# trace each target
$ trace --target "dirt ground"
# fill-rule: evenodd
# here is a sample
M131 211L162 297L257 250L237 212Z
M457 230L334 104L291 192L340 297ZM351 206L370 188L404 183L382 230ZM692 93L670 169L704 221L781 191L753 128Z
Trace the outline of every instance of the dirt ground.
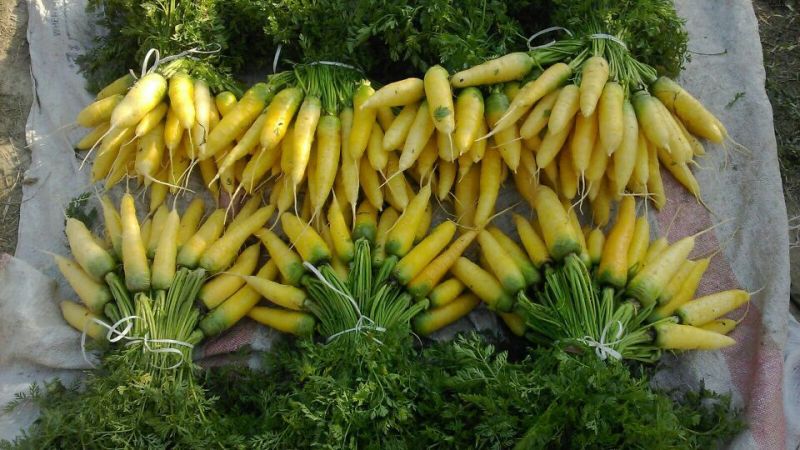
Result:
M790 251L792 283L791 299L794 305L793 312L799 316L797 306L800 306L800 248L800 0L754 0L754 6L759 22L767 78L766 87L772 104L774 121L788 214L790 218L790 238L793 247Z
M29 69L30 60L26 35L28 17L26 0L0 0L0 253L7 252L13 254L16 248L19 210L22 199L23 170L27 167L30 161L29 153L25 147L25 125L32 100L31 82Z

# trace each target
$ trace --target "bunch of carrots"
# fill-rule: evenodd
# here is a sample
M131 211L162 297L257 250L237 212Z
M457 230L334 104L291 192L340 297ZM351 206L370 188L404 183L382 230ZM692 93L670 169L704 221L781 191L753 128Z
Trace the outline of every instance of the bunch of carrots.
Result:
M129 176L150 187L149 218L141 225L146 258L136 257L139 267L156 256L161 239L180 219L164 205L168 192L184 193L193 167L199 166L204 185L214 194L225 192L231 205L251 196L226 229L227 209L214 210L200 229L175 238L175 265L216 274L198 293L209 312L199 323L205 336L218 335L246 314L279 330L309 336L324 320L318 294L328 288L309 266L349 284L358 241L364 239L379 280L393 280L409 297L426 301L410 320L420 334L430 334L469 312L482 300L518 334L536 332L536 321L522 311L538 299L526 299L526 292L551 292L541 284L577 279L586 271L601 294L590 296L597 302L622 296L636 303L636 325L656 333L642 341L660 348L717 348L733 342L704 333L703 327L729 332L735 323L718 318L750 299L738 291L689 302L709 260L689 261L694 236L669 245L663 238L650 243L646 217L636 218L634 196L649 196L659 209L666 201L659 167L663 166L700 200L699 186L688 166L706 152L699 138L721 144L730 139L723 124L684 88L633 58L619 39L597 39L590 36L563 40L546 47L506 55L451 75L442 66L433 66L420 78L408 78L377 88L356 69L326 62L301 65L252 86L238 100L230 90L213 95L207 83L178 70L152 69L136 81L130 74L109 85L77 116L79 125L94 128L76 147L97 150L92 169L92 181L105 180L107 189ZM539 217L538 224L514 216L522 247L492 223L501 189L508 175ZM433 196L441 203L452 199L455 222L445 221L430 232ZM589 198L595 228L583 233L571 202ZM272 258L256 273L260 244L241 249L250 236L258 237ZM116 255L125 260L111 215L106 211L107 235ZM600 229L610 221L613 201L622 202L617 220L606 237ZM481 249L479 265L462 256L476 239ZM267 223L273 214L291 243L286 245ZM200 219L203 208L194 201L183 216ZM274 304L253 308L262 296ZM268 206L260 207L262 194L268 195ZM554 266L565 272L553 275Z
M647 215L637 217L634 197L622 198L615 223L605 234L601 228L581 227L574 208L560 200L552 189L540 185L534 194L537 218L531 221L519 215L514 215L514 221L521 245L497 227L490 227L478 232L477 240L480 247L480 265L462 257L451 267L453 291L467 288L498 313L513 333L539 343L568 339L579 340L588 335L599 341L604 333L609 337L617 333L616 321L626 334L618 336L619 345L637 343L623 356L650 361L657 359L657 350L715 349L732 345L735 341L725 335L737 325L737 321L722 317L749 302L750 293L739 289L720 292L693 299L699 283L713 255L696 260L689 259L698 235L686 237L671 244L663 237L651 241ZM585 286L577 285L554 291L552 277L562 277L566 266L578 279L586 272ZM637 335L626 342L628 333Z

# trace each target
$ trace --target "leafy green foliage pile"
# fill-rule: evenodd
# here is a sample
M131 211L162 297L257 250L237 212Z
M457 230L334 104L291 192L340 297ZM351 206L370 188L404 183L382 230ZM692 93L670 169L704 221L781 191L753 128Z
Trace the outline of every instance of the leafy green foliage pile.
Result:
M184 0L89 0L87 10L97 16L97 24L108 33L96 37L92 48L80 57L78 61L88 81L87 88L94 93L131 69L138 71L147 52L152 48L158 49L162 56L174 55L193 48L209 51L219 49L219 52L203 55L202 59L192 62L191 71L213 85L230 83L230 74L239 70L244 63L243 48L233 48L227 43L231 32L218 12L219 3L215 0L188 1Z
M407 333L381 335L381 344L365 335L353 342L337 341L323 345L306 340L280 346L265 358L265 372L230 366L206 371L201 383L178 382L160 387L153 385L147 372L128 368L121 357L108 357L102 369L89 375L84 389L52 384L21 397L17 404L32 402L43 410L39 421L15 442L0 443L0 448L388 448L392 449L441 448L712 448L739 432L743 426L728 398L703 389L678 395L652 389L642 368L601 361L594 355L566 352L555 347L538 350L520 359L507 351L499 351L482 336L472 335L419 350Z
M540 26L541 0L510 1L506 0L467 0L456 2L449 0L427 0L419 1L397 0L357 0L343 1L323 0L319 2L262 0L266 20L265 33L277 42L283 44L289 59L308 61L332 59L361 67L369 76L385 81L392 81L407 76L417 76L431 65L439 63L452 72L524 47L526 36Z
M437 365L428 381L433 397L419 404L427 408L421 413L441 416L438 428L425 428L424 433L430 433L430 442L452 442L454 449L464 447L533 449L537 448L711 448L740 430L743 424L733 417L729 398L704 389L687 393L676 403L668 393L651 389L645 374L615 361L602 362L592 353L580 354L568 353L557 348L536 350L520 362L512 362L501 352L473 337L459 339L451 345L435 347L427 352L428 361Z
M138 68L150 47L159 49L162 55L171 55L196 47L208 50L219 49L219 53L201 56L193 69L211 85L220 84L232 73L240 74L243 69L263 70L271 67L275 50L281 45L281 61L300 63L322 60L333 60L357 66L371 77L382 81L393 81L403 76L417 75L437 62L452 70L457 70L524 47L526 37L541 26L543 0L467 0L456 2L449 0L380 0L317 1L291 0L204 0L197 2L182 0L90 0L88 9L98 15L98 24L109 32L96 38L94 47L81 57L79 61L89 82L89 89L95 91L132 68Z
M42 386L34 385L28 393L19 395L16 401L7 406L8 410L27 404L32 404L40 409L40 416L31 428L13 442L0 442L0 448L40 449L49 448L209 448L229 434L223 429L224 423L213 409L214 399L185 372L194 370L185 365L172 372L173 376L154 377L152 371L131 366L129 352L142 353L139 348L113 354L104 360L102 367L89 372L82 386L76 383L66 386L57 380Z
M549 22L568 29L577 35L595 33L595 23L603 33L614 35L623 41L633 57L637 60L654 67L661 74L674 77L679 74L688 58L688 35L684 27L685 20L678 16L672 0L550 0L547 9L550 13Z
M219 405L247 429L246 445L270 448L542 448L711 448L743 429L729 398L704 389L684 394L676 403L670 393L654 390L648 384L648 377L639 369L601 361L593 354L576 354L553 348L538 350L517 362L505 351L499 351L480 336L474 335L415 351L412 339L386 340L382 346L366 338L349 351L334 345L319 345L307 341L281 349L267 357L268 374L226 368L210 376L210 384L225 392Z

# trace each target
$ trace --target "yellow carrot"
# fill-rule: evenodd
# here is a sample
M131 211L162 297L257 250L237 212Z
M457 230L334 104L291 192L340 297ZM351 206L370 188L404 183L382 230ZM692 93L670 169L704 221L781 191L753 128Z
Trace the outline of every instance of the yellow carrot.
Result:
M480 126L480 122L484 120L484 101L481 92L477 88L471 87L462 90L457 97L455 105L455 127L453 139L455 147L458 151L460 155L467 152L479 136Z
M602 283L606 283L618 288L624 287L627 281L628 264L628 255L636 224L635 209L635 201L633 197L624 197L620 203L620 207L617 216L617 220L606 239L598 269L598 280Z
M451 278L437 285L430 293L428 297L432 308L443 306L453 301L462 293L466 286L456 278Z
M205 205L203 199L196 196L187 207L181 219L177 238L179 247L183 245L196 231L205 211Z
M466 228L472 228L475 221L475 210L480 192L480 169L473 164L468 173L455 185L455 211L458 224Z
M267 117L264 124L261 133L260 140L262 148L271 149L277 147L286 134L289 126L303 99L304 95L300 88L292 87L284 89L277 93L268 106L265 113Z
M665 149L670 152L669 142L670 138L669 130L665 126L665 119L658 107L657 100L644 91L639 91L633 95L632 102L639 124L648 140L658 149Z
M403 106L415 103L422 99L425 93L423 80L418 78L406 78L406 79L390 83L382 87L371 95L363 104L363 108L372 108L376 109L382 107Z
M376 232L375 244L373 250L373 266L380 266L383 262L386 256L385 245L386 239L390 230L395 224L399 216L398 212L390 207L384 210L379 219Z
M488 304L490 309L505 312L511 311L513 300L503 289L500 283L496 280L494 276L466 258L460 256L449 271L479 298Z
M202 286L197 296L207 308L214 309L225 301L245 284L245 280L241 277L250 275L253 271L258 263L260 244L255 244L246 248L238 257L233 265L224 273L216 276ZM277 273L277 267L273 270Z
M513 214L513 219L522 244L535 267L539 268L550 261L550 255L548 252L546 244L528 220L517 214Z
M305 174L309 159L311 155L311 148L315 132L320 119L321 111L321 101L319 97L307 95L297 114L294 127L294 147L292 157L292 170L290 174L294 187L300 184Z
M636 219L632 238L628 250L628 255L627 257L629 272L636 272L643 264L649 243L650 233L649 223L646 215L642 215Z
M116 265L112 256L103 248L98 244L95 238L82 222L74 218L68 218L66 222L66 227L65 231L72 254L80 266L90 275L96 280L100 280L109 272L114 269Z
M382 149L382 144L384 137L381 127L373 126L367 148L367 154L370 165L376 170L380 171L384 170L388 161L388 154Z
M171 107L174 111L183 129L191 129L195 122L194 85L193 81L186 73L180 72L172 76L169 81L169 95Z
M607 61L601 56L592 56L586 60L583 66L580 88L580 109L584 117L591 116L594 112L603 89L609 77L609 66Z
M103 283L95 280L76 263L59 255L52 255L61 273L76 293L83 304L91 311L95 313L101 313L105 304L112 300L111 294L107 286Z
M75 148L79 150L87 150L95 146L100 140L108 131L110 128L110 122L103 122L94 128L88 133L79 141L75 144Z
M650 321L656 321L671 316L678 308L691 300L694 296L701 280L710 263L710 258L706 258L693 262L693 264L684 264L690 267L689 273L686 277L680 288L672 297L668 303L660 305L654 309L648 319Z
M560 94L561 89L557 89L547 95L537 102L520 127L520 136L524 139L530 139L536 136L547 126L552 109Z
M352 239L356 240L363 237L371 242L375 242L378 221L377 210L372 204L367 201L363 201L358 208L353 227Z
M138 221L136 217L136 212L133 198L128 192L122 196L120 211L122 229L122 256L126 287L130 290L136 292L149 290L151 284L150 279L151 276L142 235Z
M254 276L243 276L248 285L261 294L264 298L277 305L286 308L299 311L303 309L308 300L304 290L293 286L279 283Z
M98 100L114 95L123 94L133 85L136 80L131 73L128 73L115 80L106 86L97 93L96 98Z
M421 187L416 196L409 202L408 206L403 212L397 222L387 236L385 247L387 254L403 257L407 254L413 244L414 237L423 213L428 204L431 193L430 183Z
M515 263L513 259L502 247L497 241L492 234L485 230L481 230L478 234L478 242L481 248L481 254L486 260L488 267L500 283L504 290L508 293L513 295L526 287L526 281L520 269Z
M432 232L401 259L397 263L393 271L394 277L403 285L407 284L423 270L449 243L455 234L456 230L456 226L454 222L446 221L436 227Z
M670 322L666 322L655 325L656 338L654 342L659 347L664 349L679 350L715 350L733 345L736 342L731 338L721 334L687 325L683 325Z
M725 335L731 332L738 324L737 320L729 319L717 319L700 326L700 328L705 330L714 332Z
M168 105L162 102L162 103L148 113L138 124L135 129L135 135L138 137L144 136L150 131L158 125L162 123L162 120L165 116L168 109Z
M117 94L96 101L90 104L80 111L76 117L76 123L82 127L89 128L97 126L110 120L113 111L120 103L125 96Z
M327 217L330 225L331 239L334 245L333 249L340 260L344 262L350 262L354 256L354 244L347 225L341 211L340 207L336 198L334 197L328 211Z
M424 80L425 95L428 103L430 118L437 130L446 135L451 135L455 129L455 111L452 98L452 92L449 81L449 74L446 69L438 65L429 68L425 73Z
M542 230L544 239L551 257L557 261L561 260L569 254L577 252L581 249L576 230L570 224L569 217L559 201L557 196L551 189L541 185L534 194L535 207Z
M305 268L303 266L303 262L299 255L291 249L276 235L272 232L266 229L262 229L253 234L260 239L267 249L272 261L274 261L282 276L292 285L296 286L300 284L300 281L305 272Z
M381 186L381 182L378 174L370 164L367 159L362 159L359 168L359 180L363 191L368 201L377 209L382 209L384 200L383 192Z
M458 88L472 86L496 84L523 78L531 70L534 65L533 59L526 52L514 52L485 62L462 71L458 72L451 77L451 82L453 86Z
M315 230L295 215L288 213L281 214L281 222L282 228L304 261L308 261L312 264L317 265L331 259L331 252L327 245Z
M353 96L353 114L352 127L348 139L348 150L353 159L359 160L366 149L368 143L372 128L376 120L376 110L364 106L365 103L375 92L368 82L363 82L356 90Z
M275 209L273 205L268 205L261 208L245 219L235 224L231 224L222 236L208 247L202 255L199 261L199 265L208 271L214 273L222 270L228 267L233 261L237 255L238 250L248 237L253 234L263 226L272 215Z
M624 100L624 89L617 83L612 81L606 83L597 105L598 117L598 137L602 151L609 155L613 154L622 142L625 124L623 116Z
M715 116L711 113L695 98L674 81L666 77L660 77L652 86L652 92L668 109L677 115L688 129L692 133L707 139L715 143L722 143L727 134Z
M259 306L252 309L248 314L249 317L258 322L280 331L302 337L309 337L313 334L316 323L313 316L306 313Z
M454 162L441 161L439 165L437 191L436 195L440 202L443 202L449 200L450 191L456 180L457 170Z
M520 161L521 145L518 129L516 124L512 124L503 130L499 131L493 139L503 159L512 171L516 171ZM499 121L508 110L509 106L509 101L505 94L499 91L496 91L489 96L486 102L486 119L490 128L494 129Z
M414 163L432 135L435 128L429 112L429 104L423 100L418 109L416 115L407 135L400 158L399 166L399 170L403 171L411 167Z
M249 286L244 285L222 303L206 315L200 322L198 326L207 337L212 337L231 327L235 324L243 317L253 310L255 306L262 297L258 292ZM276 276L278 272L276 267L273 261L268 261L259 271L255 276L268 280L273 280ZM240 283L245 283L240 277L236 277L240 279Z
M426 266L407 286L408 292L418 298L425 297L441 280L471 244L478 234L473 230L464 233L455 240L449 247Z
M65 321L76 330L80 332L85 332L85 334L95 340L104 340L106 329L96 322L101 320L99 315L93 313L83 306L73 301L60 301L60 308Z
M474 224L481 228L487 224L490 217L494 214L496 201L499 194L501 171L501 165L499 152L493 149L488 149L481 164L480 181L480 193L475 211Z
M524 278L526 285L536 284L541 280L541 276L533 263L519 245L497 227L488 227L488 231L497 242L505 253L508 255L520 271Z
M154 257L152 268L152 279L151 283L153 289L168 289L174 280L176 269L177 242L176 238L180 222L180 217L174 208L166 218Z
M605 236L600 228L593 228L586 239L587 243L587 247L592 265L598 265L602 257L603 249L605 245Z
M193 268L197 267L200 258L207 248L221 236L224 227L225 215L225 210L221 209L217 209L209 216L200 228L187 239L184 243L180 245L177 257L177 263L182 266ZM181 231L179 227L179 235ZM184 217L187 217L185 212Z
M743 290L735 289L714 293L685 303L676 310L676 314L680 319L683 324L698 326L706 324L742 306L750 300L750 294Z
M272 95L272 88L265 83L255 83L243 96L232 110L220 120L219 124L209 132L207 144L198 156L200 160L214 155L229 145L250 126L264 109L267 101Z
M548 130L555 134L559 133L565 127L572 122L580 107L580 88L573 84L567 84L560 92L555 104L553 106L548 122Z
M465 316L481 303L477 296L468 293L460 296L449 303L423 312L414 317L413 322L414 330L421 335L426 336L452 323Z
M387 152L393 151L402 147L411 128L417 114L419 107L417 103L405 105L391 125L385 132L382 143L382 149Z
M528 111L533 104L546 95L561 86L569 77L572 73L572 69L567 64L561 63L557 63L547 68L537 79L525 84L510 105L507 112L504 115L495 125L494 129L488 134L490 136L503 130L515 123Z
M661 253L658 259L651 264L645 265L634 277L629 283L626 290L627 294L638 300L645 306L652 304L656 301L669 281L685 262L687 257L694 247L695 236L688 236L672 244Z

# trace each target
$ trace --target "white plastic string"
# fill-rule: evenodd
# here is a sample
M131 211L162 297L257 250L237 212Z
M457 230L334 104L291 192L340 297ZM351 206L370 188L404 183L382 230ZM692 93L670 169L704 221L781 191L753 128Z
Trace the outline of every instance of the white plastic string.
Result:
M158 66L160 57L160 52L155 48L150 48L146 54L143 61L141 73L141 77L144 77L148 73L153 70ZM154 53L156 60L149 72L147 69L148 64L150 58Z
M335 61L331 61L319 60L321 61L316 61L306 64L310 66L317 65L327 65L341 67L350 69L355 71L362 72L357 67L347 64Z
M173 366L165 367L156 366L156 367L167 370L174 369L183 364L183 353L178 349L172 347L168 347L156 349L152 348L149 344L151 343L170 344L178 345L186 347L190 349L194 347L193 345L185 342L171 339L149 339L147 333L144 338L139 341L132 341L126 344L127 347L138 342L143 342L143 352L162 353L176 354L180 358Z
M569 30L563 27L555 26L546 28L532 35L526 40L526 44L529 50L531 50L548 47L552 45L557 41L554 40L545 44L537 46L531 46L531 42L536 38L542 35L550 33L556 31L562 31L566 32L569 36L573 36L573 33Z
M276 50L273 61L273 68L272 66L273 74L277 72L277 66L282 48L282 44L279 44Z
M612 41L620 45L626 50L628 49L626 45L622 40L615 36L609 34L603 33L597 33L587 36L591 39L604 39Z
M358 308L353 298L347 294L343 292L338 289L325 279L321 273L314 265L307 261L303 262L303 266L310 270L325 286L348 299L356 308L358 311Z
M336 338L344 334L355 332L359 332L363 330L371 330L379 332L386 332L385 328L376 324L371 318L363 315L356 301L349 295L339 290L324 278L319 270L306 260L303 265L311 271L325 286L346 298L353 306L359 317L354 327L340 331L328 337L327 342L329 343ZM374 341L382 345L382 341L372 337Z
M622 355L617 351L611 347L621 342L621 339L624 328L622 322L618 320L616 322L618 326L618 330L612 342L606 342L607 334L612 323L610 322L605 326L598 341L587 335L578 341L590 347L594 348L596 354L601 360L605 360L611 357L617 360L622 360Z
M221 51L221 45L216 44L217 49L209 50L202 50L197 47L192 48L174 55L167 56L163 58L160 57L160 53L158 49L154 48L149 49L144 58L142 67L141 76L143 76L156 70L160 64L172 61L178 59L188 57L193 54L213 54ZM150 57L155 53L155 61L150 69L147 69Z
M148 351L154 353L168 353L180 355L181 359L177 363L172 366L160 368L169 370L176 368L183 364L183 355L180 350L171 347L155 349L150 346L150 343L179 345L191 349L194 345L182 341L170 339L150 339L147 334L142 338L128 336L133 327L133 321L142 318L132 315L123 318L111 325L109 325L101 320L92 317L91 322L95 323L107 329L106 338L110 343L115 343L123 340L127 340L126 346L143 343L143 351ZM88 357L86 351L86 338L87 334L86 327L89 322L85 322L81 337L81 350L83 358L93 369L97 367ZM121 331L117 329L123 324L126 324L125 328Z

